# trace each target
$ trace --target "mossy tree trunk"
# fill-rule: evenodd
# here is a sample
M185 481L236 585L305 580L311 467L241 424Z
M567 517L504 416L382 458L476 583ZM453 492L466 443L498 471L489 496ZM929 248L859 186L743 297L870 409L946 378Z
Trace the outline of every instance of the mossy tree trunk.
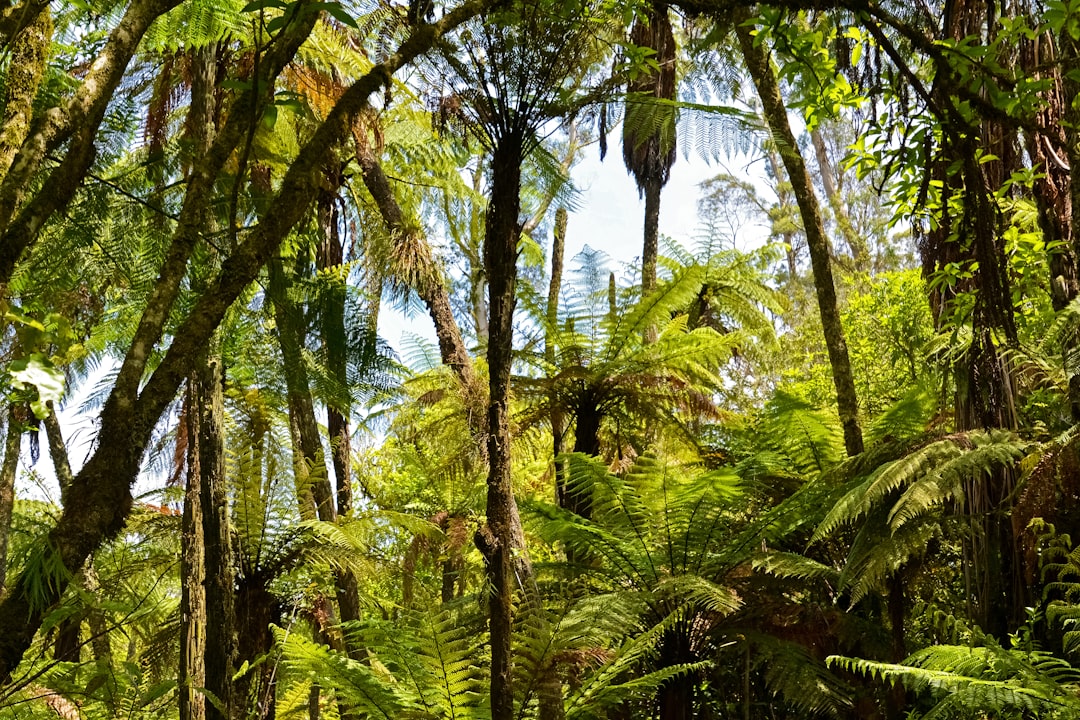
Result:
M863 440L858 418L858 403L850 361L838 306L827 239L820 209L809 174L790 125L769 51L756 40L747 24L752 19L749 10L740 6L733 11L733 21L743 57L762 104L762 110L767 123L776 140L777 149L788 175L802 218L810 254L819 311L836 391L837 404L848 455L853 456L863 452Z

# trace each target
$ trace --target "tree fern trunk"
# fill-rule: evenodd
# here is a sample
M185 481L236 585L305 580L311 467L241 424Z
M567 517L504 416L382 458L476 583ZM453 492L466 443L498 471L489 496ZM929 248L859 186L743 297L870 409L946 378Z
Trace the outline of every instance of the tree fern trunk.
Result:
M179 705L180 718L200 720L206 717L206 701L201 689L206 686L206 612L203 522L199 444L198 386L189 379L182 416L187 444L186 461L187 467L182 519L181 548L180 658L179 679L180 684Z
M512 638L514 589L520 582L529 596L535 583L524 541L524 535L513 491L511 472L511 433L509 412L514 308L516 303L517 249L519 230L521 165L524 157L524 140L519 132L511 131L498 140L492 159L492 179L484 247L484 262L488 280L490 317L488 348L489 382L488 426L489 434L487 445L489 472L487 481L486 526L478 533L477 542L487 561L487 573L490 586L489 613L491 656L491 680L490 695L492 720L512 720L514 713L512 678Z
M345 404L338 408L334 402L327 402L327 423L330 440L331 455L336 484L337 514L340 519L351 516L353 493L351 471L351 448L349 422L350 408L349 400L350 394L347 369L347 354L348 340L345 319L347 297L344 279L324 292L322 306L322 338L325 349L329 373L334 380L335 389L341 396L335 400ZM333 157L328 160L328 168L325 174L331 189L321 191L317 201L318 222L321 236L316 258L318 270L326 272L343 266L344 249L339 228L338 202L337 191L343 181L338 161ZM335 571L336 592L341 622L352 622L360 619L360 604L357 580L350 570L339 569ZM350 653L357 657L363 653L357 648Z
M289 295L292 282L281 261L276 259L269 264L270 278L270 291L274 307L278 339L283 359L292 442L297 496L302 518L332 522L336 516L336 508L330 485L303 353L307 332L303 311Z
M643 235L642 268L642 276L641 280L642 296L646 297L655 290L657 282L657 268L659 237L659 219L663 184L661 178L656 177L647 179L644 186L645 211Z
M838 410L843 429L846 449L850 457L863 452L863 439L858 420L858 402L844 333L839 313L829 254L829 245L826 237L819 207L805 164L790 126L769 52L755 40L746 24L752 17L744 6L733 11L733 20L742 54L761 101L764 116L777 141L778 150L788 175L802 216L810 253L819 309L836 392Z
M233 707L232 679L236 652L234 596L234 572L231 542L225 456L223 374L221 357L212 357L196 370L193 384L197 402L198 433L197 437L199 485L205 577L205 614L206 620L205 687L219 702L206 704L206 717L210 720L229 720Z
M274 641L269 625L282 623L281 609L276 598L267 588L268 578L253 568L250 573L239 580L236 593L238 664L245 662L253 663L272 649ZM276 681L274 664L265 662L251 667L237 679L234 693L237 711L244 709L249 714L236 716L247 720L273 720L276 713Z

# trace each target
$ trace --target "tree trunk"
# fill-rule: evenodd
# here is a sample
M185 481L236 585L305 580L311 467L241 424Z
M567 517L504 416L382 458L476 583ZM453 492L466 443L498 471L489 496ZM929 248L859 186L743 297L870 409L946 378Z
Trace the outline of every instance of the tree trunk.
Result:
M180 571L182 580L180 610L181 624L180 628L179 709L181 719L202 720L206 717L206 700L201 688L206 687L206 603L204 551L204 530L201 486L201 460L199 452L199 389L193 374L186 393L183 421L186 425L187 449L187 469L182 521Z
M90 635L90 642L97 669L97 677L104 680L106 705L115 715L116 707L116 687L112 665L112 653L107 618L100 608L91 606L84 612ZM61 492L62 505L66 505L68 492L73 480L68 452L55 407L50 400L48 404L49 414L44 421L51 459ZM89 597L98 599L100 584L91 556L80 571L76 580ZM73 632L77 643L80 632L80 617L72 618Z
M2 99L3 114L0 120L0 179L6 174L18 150L27 136L33 111L33 104L46 69L51 42L53 27L51 13L47 5L37 15L31 23L20 33L11 46Z
M478 385L471 358L452 310L449 294L431 256L431 251L426 240L406 218L378 161L370 149L358 142L357 153L364 183L376 204L391 235L398 244L411 250L412 254L408 264L413 269L407 273L397 266L390 268L399 280L415 290L426 307L434 325L442 362L453 371L468 393L474 392ZM485 430L478 418L471 426L475 432Z
M643 298L648 296L656 289L657 281L657 267L659 236L659 218L663 183L660 177L654 177L646 180L644 187L645 210L643 236L642 267L641 285ZM656 329L651 329L654 337Z
M325 348L329 372L334 381L334 388L341 396L334 401L343 403L338 407L333 400L327 402L327 423L330 439L332 463L336 482L338 519L351 517L352 508L351 447L349 426L350 406L350 393L347 370L347 353L348 339L345 322L347 296L345 283L342 279L324 293L321 311L323 344ZM321 237L316 259L319 271L330 271L344 264L344 251L339 225L337 190L342 182L339 163L332 158L327 176L332 190L321 190L317 203L318 220ZM340 620L344 622L354 622L360 620L360 604L357 580L351 570L335 570L336 590ZM354 658L363 655L360 648L349 648Z
M559 207L556 212L552 249L551 268L547 300L544 353L547 366L554 370L556 363L556 343L555 339L558 323L558 310L562 281L568 213L565 207ZM553 445L553 463L556 501L560 507L567 507L564 464L560 459L564 446L564 437L567 427L566 415L558 398L553 394L549 400L551 408L550 417Z
M276 598L266 587L270 579L257 570L253 570L250 574L243 577L238 584L236 596L238 663L253 662L271 650L274 642L269 626L282 623L281 608ZM273 720L276 713L276 688L274 663L263 662L254 666L236 680L234 695L235 720Z
M787 287L789 296L793 302L796 300L798 287L797 281L799 276L796 250L794 245L795 233L789 227L780 233L785 245L785 254L788 273ZM777 206L776 211L783 214L790 205L790 194L783 181L783 171L781 162L773 148L767 146L765 154L775 182L775 191L777 195ZM775 226L775 218L771 218Z
M303 355L307 332L303 310L289 295L292 283L279 258L269 263L270 279L269 289L273 300L279 346L282 353L287 391L296 488L301 517L306 520L318 519L327 522L336 520L336 508L327 473L326 465Z
M752 17L745 7L734 9L733 20L743 56L762 103L763 114L777 141L777 148L791 183L802 216L811 259L819 310L836 390L837 404L848 455L853 456L863 452L863 437L858 421L858 402L843 329L838 308L829 255L829 247L816 197L806 167L791 129L769 53L766 48L756 42L747 23Z
M524 536L512 487L511 468L511 433L509 413L514 308L516 301L518 218L520 211L520 182L523 157L523 136L512 131L499 139L492 157L492 178L484 246L484 262L488 280L490 319L488 346L489 383L488 436L487 524L477 534L477 543L486 559L489 584L489 618L491 653L491 680L490 695L492 720L512 720L514 713L512 681L512 636L514 587L519 583L528 590L535 583L524 543Z
M234 708L232 684L236 654L234 597L235 593L234 565L232 556L226 471L224 416L224 376L220 357L211 357L193 374L196 415L198 419L197 449L204 566L206 634L205 663L205 687L219 702L206 704L206 717L210 720L229 720Z
M657 690L658 716L659 720L692 720L695 716L698 677L696 673L682 673L664 681ZM678 621L661 635L659 655L662 668L696 661L695 654L690 645L690 630L685 621Z
M869 250L865 239L858 234L851 221L846 204L838 189L832 163L829 157L824 137L819 127L815 127L810 134L818 165L825 194L839 230L850 250L855 269L863 273L870 269Z
M61 505L66 505L68 493L72 482L73 476L62 431L54 404L50 400L47 404L48 416L42 421L45 428L47 441L49 446L50 454L61 495Z
M656 268L658 252L660 199L662 189L667 182L676 156L676 133L675 116L669 108L642 106L628 103L623 126L623 152L624 162L645 199L645 211L642 258L642 296L646 297L656 288ZM676 74L676 46L667 3L655 0L639 11L630 32L630 41L640 47L653 50L655 66L641 73L627 84L628 94L670 101L675 99L677 83ZM657 127L646 119L646 113L667 112ZM647 328L645 342L655 342L656 328Z
M15 494L15 483L21 446L22 424L17 418L16 405L8 405L3 461L0 467L0 597L5 593L6 583L8 549Z

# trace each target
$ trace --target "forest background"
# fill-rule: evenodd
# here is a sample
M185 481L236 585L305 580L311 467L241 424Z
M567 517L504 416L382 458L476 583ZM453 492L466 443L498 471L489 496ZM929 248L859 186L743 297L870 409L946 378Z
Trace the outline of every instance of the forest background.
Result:
M459 4L286 0L138 0L97 3L0 0L0 363L5 435L0 468L0 717L359 718L1074 718L1080 711L1080 556L1070 545L1080 499L1080 271L1080 10L1072 1L916 3L810 0L761 5L721 0L466 0ZM641 201L618 268L598 252L567 253L602 237L579 190L581 164L620 156ZM659 233L674 167L715 163L697 198L696 232L672 239ZM386 344L386 307L429 318L435 338ZM753 166L754 180L721 169Z

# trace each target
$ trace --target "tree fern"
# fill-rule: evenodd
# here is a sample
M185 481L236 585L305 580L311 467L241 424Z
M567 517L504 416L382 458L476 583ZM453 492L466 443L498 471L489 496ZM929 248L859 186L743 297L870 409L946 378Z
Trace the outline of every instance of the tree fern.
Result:
M291 672L310 681L314 680L324 687L332 688L340 699L348 705L361 710L370 716L387 720L420 715L423 707L419 699L403 687L398 687L391 675L377 666L357 661L306 638L296 632L288 632L275 627L275 637L281 648L284 666Z
M788 458L798 472L808 475L820 473L838 463L843 455L842 433L838 422L833 414L814 407L804 400L789 393L779 391L768 401L761 422L761 431L764 435L765 445Z
M977 718L992 714L1019 713L1042 718L1072 718L1080 711L1076 690L1080 677L1080 672L1064 661L1038 651L1005 650L995 646L978 647L945 645L936 645L911 655L902 665L841 657L829 657L830 665L885 680L899 681L914 692L928 695L934 704L930 710L920 715L923 719L956 716Z
M877 469L865 481L842 498L830 511L814 533L813 540L820 540L843 525L853 523L898 492L904 491L892 506L888 520L893 531L908 521L962 494L962 482L987 474L995 468L1014 463L1020 459L1029 445L1006 431L973 431L930 442L904 456Z

